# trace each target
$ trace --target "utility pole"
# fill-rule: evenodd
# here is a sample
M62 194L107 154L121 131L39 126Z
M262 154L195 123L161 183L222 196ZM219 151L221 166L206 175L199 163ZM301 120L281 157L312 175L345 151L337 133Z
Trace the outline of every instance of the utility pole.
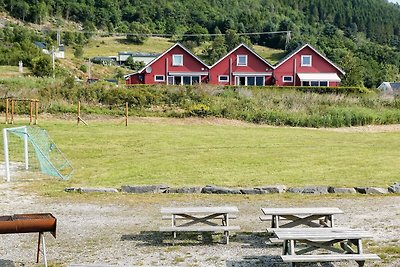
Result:
M54 51L55 53L54 48L54 46L52 46L52 63L53 75L53 79L55 79L55 56Z
M88 61L88 78L90 81L91 77L91 61L89 56Z

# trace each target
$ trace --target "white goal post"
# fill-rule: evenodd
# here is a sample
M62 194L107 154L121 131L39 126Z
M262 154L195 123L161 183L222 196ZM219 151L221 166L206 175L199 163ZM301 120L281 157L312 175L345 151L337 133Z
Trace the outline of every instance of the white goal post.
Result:
M33 151L36 158L38 162L40 171L44 174L61 178L59 179L67 180L74 173L74 169L68 160L57 146L52 140L45 130L37 127L25 126L20 127L8 128L3 129L4 156L5 166L5 175L8 182L10 181L9 137L10 133L17 136L21 139L23 139L24 147L24 166L27 171L29 167L29 157L28 150L31 143L31 149L32 147L31 156Z
M5 169L6 181L9 182L10 180L10 168L9 157L8 138L8 131L22 130L24 133L24 155L25 169L28 170L29 166L28 145L28 138L27 127L25 126L21 126L23 127L5 128L3 130L3 137L4 151Z

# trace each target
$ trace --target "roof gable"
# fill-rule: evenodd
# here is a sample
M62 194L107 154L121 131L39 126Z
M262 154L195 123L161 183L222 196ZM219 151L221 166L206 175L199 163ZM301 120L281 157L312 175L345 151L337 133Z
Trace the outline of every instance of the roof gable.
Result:
M210 68L210 69L212 68L221 62L226 58L236 51L240 48L243 47L258 58L264 63L273 69L274 69L274 66L272 65L259 55L254 51L247 46L246 44L242 43L237 46L237 47L233 49L223 57L213 64Z
M200 59L191 52L181 44L179 43L177 43L171 47L154 59L141 69L138 72L138 73L143 72L146 68L150 66L155 62L157 61L165 55L176 47L178 46L181 48L191 56L194 58L203 65L208 68L211 68L207 65Z
M313 47L309 44L307 43L302 46L300 46L287 55L279 62L275 65L275 69L277 68L287 61L302 50L307 47L311 49L312 50L326 61L340 72L344 75L345 73L342 69L335 64Z

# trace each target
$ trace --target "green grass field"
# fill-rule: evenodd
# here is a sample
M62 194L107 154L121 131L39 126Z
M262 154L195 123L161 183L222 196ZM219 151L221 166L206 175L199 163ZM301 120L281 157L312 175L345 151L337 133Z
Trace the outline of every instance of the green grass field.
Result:
M156 37L150 37L141 45L137 45L126 42L126 38L124 36L98 37L92 39L84 49L84 57L107 56L117 56L118 52L128 51L135 52L149 52L162 53L174 44L174 42L166 38ZM285 56L286 51L256 45L253 48L258 54L272 64L276 63ZM73 48L68 48L66 54L67 58L73 58ZM194 49L196 54L197 54L204 50L205 46L205 45Z
M126 38L121 36L122 37L97 37L91 40L88 45L84 49L84 57L105 56L117 56L119 52L127 51L134 52L154 52L159 53L163 52L174 44L168 40L169 39L156 37L149 38L141 45L137 45L126 42Z
M78 125L73 121L49 120L40 120L40 126L46 130L75 167L75 174L68 182L64 182L58 186L110 186L117 187L124 185L165 183L172 186L195 185L203 186L209 184L225 186L244 187L263 185L283 184L289 186L322 185L349 186L387 186L398 180L398 160L400 156L400 132L369 133L342 132L326 130L256 126L240 123L235 125L204 123L200 120L190 123L186 120L156 119L131 119L129 126L125 128L123 118L100 122L90 121L88 126Z

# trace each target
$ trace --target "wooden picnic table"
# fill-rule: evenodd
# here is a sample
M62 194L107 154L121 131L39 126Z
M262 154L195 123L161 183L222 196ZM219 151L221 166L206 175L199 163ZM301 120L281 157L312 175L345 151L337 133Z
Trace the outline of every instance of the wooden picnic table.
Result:
M338 208L334 207L313 207L309 208L262 208L263 215L272 216L271 221L271 228L290 228L298 226L321 227L334 227L334 215L343 213L343 211ZM281 223L282 220L287 220L290 221L282 225Z
M364 266L365 260L376 260L380 258L375 254L363 254L362 239L366 238L370 238L373 236L368 232L360 229L338 228L276 228L272 230L275 236L283 242L282 260L285 262L291 262L293 267L297 262L325 262L336 261L355 260L360 266ZM300 243L304 245L300 247L296 245L300 244ZM314 254L305 254L312 252ZM335 246L335 244L339 244L339 246Z
M166 215L171 221L171 227L160 227L160 232L172 232L174 240L176 237L176 232L216 232L223 231L226 239L226 244L229 244L229 231L241 230L239 226L230 226L230 217L236 218L236 214L239 212L237 207L231 206L223 206L221 207L170 207L168 208L164 207L160 209L164 219Z

